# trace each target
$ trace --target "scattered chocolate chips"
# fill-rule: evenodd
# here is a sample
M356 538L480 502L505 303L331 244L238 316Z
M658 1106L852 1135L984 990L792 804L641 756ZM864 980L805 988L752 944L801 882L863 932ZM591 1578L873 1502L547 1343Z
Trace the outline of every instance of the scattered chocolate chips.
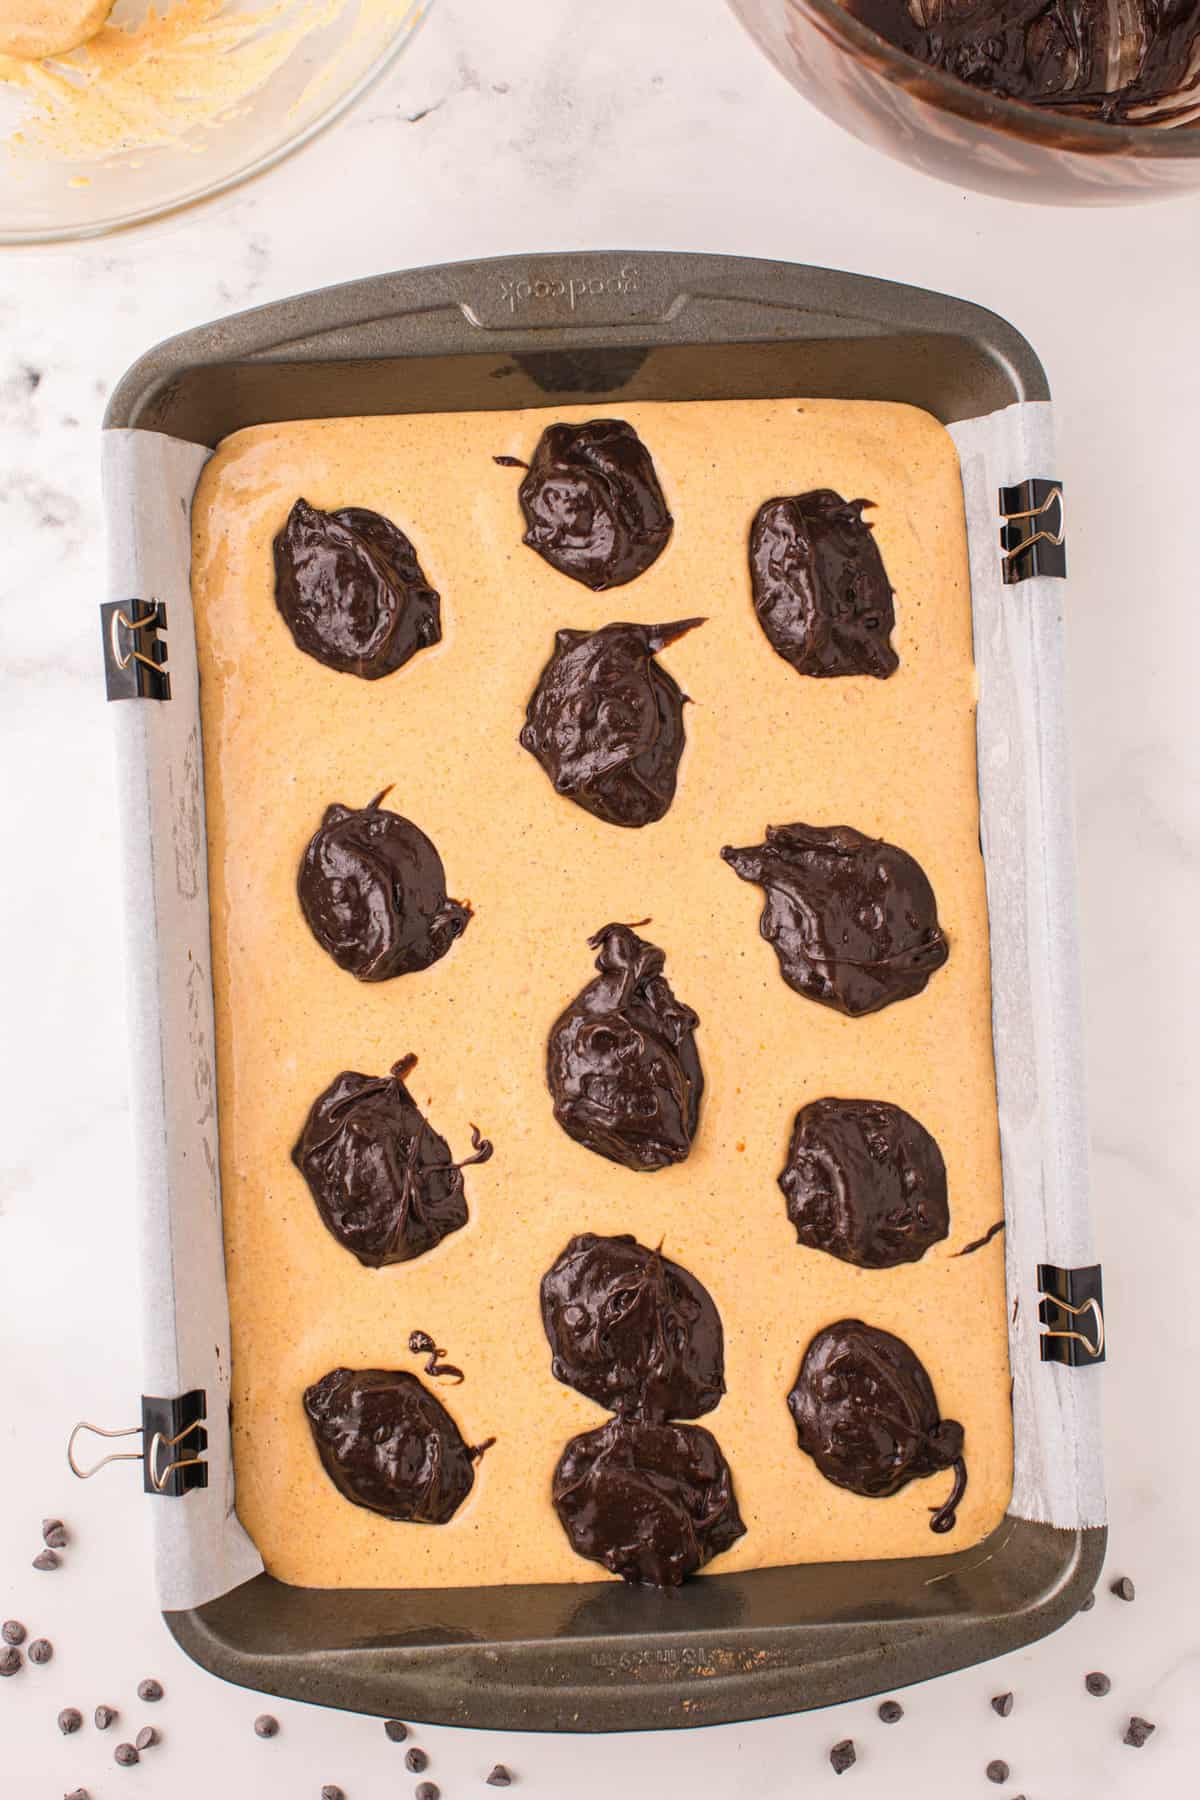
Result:
M51 1518L47 1518L42 1521L41 1530L44 1543L49 1547L56 1550L64 1548L68 1541L68 1535L62 1520Z
M754 611L773 649L800 674L817 677L860 675L886 678L896 670L899 660L889 641L895 620L892 590L870 525L862 519L863 509L874 504L866 499L845 500L833 490L817 490L798 495L767 500L758 510L750 532L750 565Z
M159 1735L155 1728L147 1726L139 1730L135 1739L135 1747L140 1753L156 1745L159 1741Z
M764 844L738 849L726 845L720 855L743 880L761 885L766 893L759 931L776 952L784 982L799 993L851 1016L861 1016L922 992L932 974L948 960L947 942L938 921L934 892L921 866L903 849L844 825L825 828L798 823L768 827Z
M483 1450L468 1448L450 1414L410 1371L337 1368L304 1391L304 1405L316 1446L327 1475L348 1501L394 1520L432 1524L446 1523L474 1485L473 1461Z
M418 1747L414 1746L405 1753L405 1767L412 1773L421 1773L428 1765L428 1755Z
M23 1665L23 1660L20 1650L14 1646L9 1645L0 1650L0 1677L10 1677L18 1673Z
M318 942L341 968L363 981L382 981L427 968L444 956L470 922L470 908L447 897L444 867L435 846L414 823L380 805L391 789L383 789L367 806L356 810L337 803L327 807L320 826L305 850L297 880L301 909Z
M602 419L579 424L554 424L543 431L518 494L527 529L523 541L556 569L595 591L625 584L645 572L661 554L669 539L673 524L648 451L627 421Z
M1111 1691L1112 1683L1110 1678L1103 1671L1089 1672L1085 1677L1085 1687L1087 1692L1094 1697L1104 1697Z
M113 1753L115 1762L122 1767L134 1766L140 1762L140 1755L132 1743L122 1743L117 1745Z
M1123 1738L1123 1742L1130 1747L1142 1748L1156 1729L1155 1724L1139 1716L1134 1715L1130 1718L1128 1726Z
M893 1724L899 1721L903 1716L903 1707L894 1700L886 1700L879 1705L877 1711L879 1719L886 1724Z
M468 1216L462 1169L489 1159L493 1146L472 1127L475 1155L455 1164L448 1143L425 1119L404 1082L418 1060L411 1054L397 1062L386 1077L342 1071L312 1105L291 1157L311 1191L322 1221L334 1239L366 1266L376 1268L421 1257L466 1223Z
M556 634L554 653L542 672L528 706L519 741L538 761L557 792L608 824L637 829L664 818L674 798L678 768L685 741L683 718L684 695L673 678L654 659L656 654L704 621L693 618L655 626L615 622L592 632L563 629Z
M829 1753L829 1760L835 1774L842 1775L856 1763L857 1755L853 1740L847 1739L839 1742L832 1747Z
M657 1421L696 1418L714 1409L725 1392L722 1325L711 1295L689 1271L627 1235L608 1237L586 1234L572 1238L541 1281L541 1310L555 1377L611 1411Z
M29 1644L27 1654L29 1662L36 1665L46 1665L52 1660L54 1652L52 1643L47 1639L39 1637Z
M692 1009L677 1000L665 976L663 950L639 937L628 924L607 924L590 939L599 973L560 1015L550 1031L547 1050L547 1079L557 1121L572 1138L592 1151L633 1170L651 1172L686 1160L697 1128L704 1081L694 1035L700 1020Z
M418 1784L414 1791L414 1800L440 1800L440 1790L436 1783L425 1781Z
M19 1621L11 1619L4 1621L0 1628L0 1638L6 1644L12 1646L20 1646L24 1641L27 1635L25 1626Z
M147 1703L155 1703L161 1700L165 1694L162 1684L155 1678L146 1678L138 1684L137 1693L139 1699Z
M33 1568L40 1571L48 1571L56 1569L60 1566L60 1558L53 1549L45 1548L32 1561Z
M552 1496L557 1513L575 1553L597 1562L627 1582L660 1587L675 1587L744 1535L730 1469L715 1439L703 1427L672 1423L649 1423L618 1417L599 1428L570 1439L553 1475Z
M441 639L440 598L424 577L414 546L403 531L384 516L360 507L326 513L299 498L274 542L275 600L298 648L329 668L374 680L396 671L421 649L437 643Z
M1002 1760L996 1759L987 1763L986 1772L987 1779L993 1783L998 1785L1006 1783L1010 1776L1010 1769L1008 1764Z
M63 1735L72 1735L81 1728L83 1721L82 1713L76 1708L68 1707L61 1710L57 1716L58 1728Z
M796 1114L785 1166L778 1180L800 1243L861 1267L883 1269L919 1260L929 1247L949 1234L946 1168L937 1142L916 1119L895 1105L881 1101L824 1098L808 1103Z
M1136 1592L1133 1581L1124 1575L1111 1583L1110 1590L1113 1595L1125 1602L1133 1602Z
M998 1716L1005 1718L1009 1717L1013 1711L1014 1697L1010 1691L991 1697L991 1707Z
M502 1764L495 1764L486 1778L486 1785L497 1787L507 1787L511 1785L513 1778L507 1767Z
M95 1726L97 1730L106 1731L119 1716L118 1710L102 1703L95 1708L93 1716Z
M406 1741L408 1734L408 1726L399 1720L386 1720L384 1726L385 1734L389 1740L395 1743L400 1743Z
M1079 1610L1082 1613L1092 1610L1096 1602L1096 1597L1093 1591L1081 1604Z
M910 1481L953 1467L956 1479L950 1497L932 1514L931 1530L940 1533L952 1530L967 1481L961 1424L941 1418L930 1376L911 1348L897 1336L854 1319L843 1319L821 1330L810 1342L788 1399L801 1449L811 1456L829 1481L870 1498L894 1495Z
M266 1713L255 1717L253 1728L256 1736L262 1739L269 1739L278 1734L280 1728L278 1720L273 1716Z

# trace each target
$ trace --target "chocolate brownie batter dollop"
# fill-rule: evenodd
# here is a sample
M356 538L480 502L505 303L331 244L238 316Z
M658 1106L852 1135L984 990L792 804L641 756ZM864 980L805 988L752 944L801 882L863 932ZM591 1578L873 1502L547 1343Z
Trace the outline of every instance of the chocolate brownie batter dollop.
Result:
M694 618L656 626L614 622L593 632L565 629L557 631L554 651L529 702L520 742L538 761L556 789L591 814L615 826L640 827L663 818L672 803L684 742L683 709L685 697L676 682L654 659L655 654L704 621Z
M298 498L274 544L276 604L300 649L332 669L374 680L396 671L421 649L437 643L441 639L440 596L427 582L410 539L392 522L374 511L354 507L326 513Z
M388 1076L374 1077L344 1070L314 1102L291 1158L306 1180L322 1220L333 1237L368 1267L377 1268L418 1258L465 1224L468 1216L462 1168L488 1160L493 1147L472 1127L475 1155L455 1164L446 1141L427 1123L404 1083L418 1059L411 1055L396 1063Z
M865 675L886 679L899 665L889 635L895 624L893 594L872 530L860 515L871 502L861 499L847 501L831 490L815 490L801 495L769 499L758 510L750 532L750 561L754 610L772 647L801 674L817 677Z
M572 1238L541 1282L541 1312L556 1378L613 1412L655 1421L696 1418L714 1409L725 1391L723 1331L717 1309L708 1291L689 1271L628 1235L601 1237L589 1233Z
M303 856L298 877L298 898L313 934L338 965L363 981L379 981L427 968L442 957L469 924L470 908L447 897L445 871L436 847L413 822L380 806L391 789L385 789L363 809L353 809L337 803L328 807Z
M808 1103L796 1113L786 1164L778 1180L800 1243L861 1267L883 1269L919 1260L931 1245L949 1235L946 1168L936 1141L916 1119L896 1105L881 1101L825 1098Z
M518 493L527 528L523 541L558 570L596 591L628 583L651 567L667 544L673 524L649 453L632 426L621 420L601 419L579 424L553 424L543 432Z
M577 1143L634 1171L655 1171L686 1159L697 1128L704 1079L693 1035L699 1023L697 1013L677 1000L664 974L664 951L641 938L628 924L607 924L589 940L600 972L564 1011L551 1029L547 1050L547 1080L558 1122Z
M553 1475L553 1503L574 1550L629 1582L662 1587L675 1587L733 1544L746 1530L739 1514L731 1472L716 1440L702 1426L650 1422L617 1417L598 1429L577 1436L568 1443Z
M963 1427L957 1421L942 1419L930 1377L912 1349L900 1338L856 1319L843 1319L821 1330L809 1344L788 1400L800 1447L811 1456L826 1479L857 1494L875 1498L892 1496L911 1481L952 1467L955 1473L954 1488L944 1505L932 1510L931 1529L938 1534L951 1530L967 1484Z
M488 1445L468 1448L450 1414L411 1372L374 1369L356 1370L342 1367L333 1370L304 1391L303 1403L322 1465L339 1492L352 1503L394 1520L435 1525L449 1520L473 1487L474 1462Z
M843 0L851 12L866 25L910 55L983 90L1066 113L1127 125L1174 125L1200 119L1200 7L1195 0L1126 0L1119 6L1098 0L863 0Z
M775 949L784 981L799 993L852 1016L864 1015L923 991L930 977L948 958L948 946L938 921L933 889L920 865L906 851L846 826L824 828L798 823L768 827L764 844L741 849L725 846L720 854L743 880L761 885L766 893L759 932Z

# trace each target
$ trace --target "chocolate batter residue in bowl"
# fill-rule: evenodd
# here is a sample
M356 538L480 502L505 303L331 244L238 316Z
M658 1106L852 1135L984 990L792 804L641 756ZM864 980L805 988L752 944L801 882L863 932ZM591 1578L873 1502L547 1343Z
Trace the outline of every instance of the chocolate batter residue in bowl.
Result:
M778 1180L800 1243L861 1267L883 1270L919 1260L932 1245L949 1234L946 1166L936 1141L916 1119L899 1107L883 1101L824 1098L809 1102L796 1113L785 1166Z
M307 1182L321 1218L333 1237L368 1267L376 1268L421 1257L466 1223L468 1212L461 1169L490 1159L494 1147L471 1126L475 1155L455 1163L446 1140L429 1125L404 1083L418 1059L411 1054L395 1064L388 1075L375 1077L344 1070L314 1102L291 1157Z
M739 1513L731 1472L716 1440L702 1426L647 1422L617 1417L598 1429L577 1436L568 1443L553 1475L553 1503L573 1548L581 1556L594 1560L627 1582L674 1588L745 1534L746 1528Z
M303 1401L314 1441L327 1475L347 1501L397 1521L434 1525L448 1522L474 1485L474 1463L490 1445L467 1447L451 1415L411 1372L376 1369L357 1370L337 1367L304 1391Z
M607 924L587 941L599 951L595 964L600 973L561 1014L551 1029L547 1050L547 1079L557 1121L573 1139L596 1153L635 1171L656 1171L687 1159L696 1132L704 1081L694 1036L699 1020L694 1010L677 1000L665 976L663 950L641 938L628 924Z
M441 640L440 595L427 583L411 541L391 520L369 509L353 507L333 512L321 511L298 498L273 545L276 603L299 648L330 668L372 680L391 674L417 653Z
M826 1479L853 1492L873 1498L891 1497L911 1481L952 1467L956 1477L950 1497L933 1512L930 1527L936 1534L952 1530L967 1484L963 1427L955 1420L942 1420L930 1376L912 1349L897 1336L856 1319L843 1319L821 1330L809 1344L788 1400L800 1447L810 1455Z
M622 585L644 573L665 549L673 524L649 452L632 426L621 420L601 419L579 424L553 424L544 429L518 493L526 524L524 541L556 569L595 591Z
M766 894L759 930L776 951L784 981L798 992L853 1017L866 1014L922 992L932 974L947 961L948 947L938 920L934 892L921 866L904 850L843 825L825 828L798 823L768 827L765 843L747 848L723 847L721 856L743 880L761 885Z
M893 594L872 529L862 518L862 510L873 503L863 499L847 501L830 489L766 500L754 518L750 538L750 564L754 610L772 647L801 674L819 677L862 675L885 678L896 670L899 660L889 640L895 621Z
M882 37L909 54L980 89L1050 109L1124 125L1168 125L1195 120L1200 113L1200 9L1195 0L1127 0L1119 7L1102 0L923 0L844 0L848 10Z
M361 809L329 805L303 856L297 883L301 907L316 939L338 965L363 981L380 981L427 968L444 956L470 922L470 907L447 897L445 871L435 846L413 822L380 806L390 787Z
M616 622L594 631L559 629L554 649L529 702L519 742L536 758L558 792L606 823L638 828L664 818L672 802L685 739L683 713L685 697L672 676L655 661L655 654L704 621L699 617L656 626Z
M541 1310L555 1378L615 1413L656 1421L697 1418L716 1407L725 1390L723 1332L717 1308L706 1288L686 1269L627 1235L604 1237L588 1233L572 1238L541 1281Z

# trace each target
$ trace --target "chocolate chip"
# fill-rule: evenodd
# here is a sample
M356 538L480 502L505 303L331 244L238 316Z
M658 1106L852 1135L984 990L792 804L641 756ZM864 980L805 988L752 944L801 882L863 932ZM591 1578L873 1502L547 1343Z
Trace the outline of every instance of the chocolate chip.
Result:
M987 1779L993 1783L999 1785L1007 1782L1010 1775L1010 1769L1007 1763L998 1759L989 1762L986 1768Z
M20 1621L14 1620L5 1620L0 1628L0 1637L6 1645L15 1646L22 1644L26 1636L26 1629Z
M1096 1597L1093 1591L1082 1603L1079 1609L1080 1613L1092 1610L1096 1602Z
M68 1535L61 1519L43 1519L41 1529L44 1543L51 1548L58 1549L64 1548L68 1541Z
M153 1678L146 1678L138 1685L137 1692L138 1698L144 1702L151 1703L158 1702L163 1698L164 1690L160 1682Z
M118 1717L118 1710L107 1705L101 1704L94 1709L94 1723L96 1728L101 1731L107 1730Z
M65 1735L73 1734L81 1728L83 1721L81 1712L77 1708L69 1707L60 1711L57 1717L57 1721L60 1731Z
M857 1760L855 1747L853 1740L847 1739L841 1741L833 1746L829 1753L829 1761L835 1773L839 1776L853 1766Z
M507 1767L501 1764L496 1764L486 1778L486 1784L495 1787L509 1787L512 1783L513 1777Z
M894 1700L886 1700L880 1704L877 1710L879 1719L886 1724L893 1724L899 1721L903 1716L903 1707Z
M1011 1691L994 1696L991 1700L992 1708L998 1716L1006 1718L1012 1713L1014 1702L1014 1697Z
M8 1677L16 1674L22 1666L23 1659L19 1650L12 1646L7 1646L0 1653L0 1677Z
M1149 1721L1136 1715L1131 1717L1122 1741L1127 1745L1136 1748L1142 1748L1156 1729L1155 1725Z
M390 1741L397 1743L404 1742L408 1735L408 1727L402 1722L398 1720L386 1720L384 1726L385 1734Z
M36 1665L48 1664L52 1659L54 1653L52 1643L44 1638L37 1638L30 1643L27 1654L30 1662Z
M263 1714L256 1717L253 1728L256 1735L263 1739L269 1739L278 1734L280 1728L278 1720L273 1715Z
M1087 1674L1085 1678L1085 1686L1088 1693L1096 1697L1103 1697L1111 1691L1112 1681L1104 1672L1096 1671Z
M1134 1583L1128 1577L1122 1576L1112 1583L1110 1589L1113 1595L1125 1602L1132 1602L1135 1598L1135 1591Z
M344 1790L336 1784L325 1784L321 1790L321 1800L346 1800Z
M127 1743L121 1743L114 1750L114 1759L117 1764L124 1767L136 1765L140 1760L139 1754L133 1744Z
M47 1548L40 1552L32 1561L32 1566L39 1571L48 1571L56 1569L60 1566L60 1559L54 1550Z
M405 1765L410 1773L421 1773L428 1765L428 1755L418 1747L412 1747L405 1753Z
M414 1800L440 1800L440 1790L434 1782L420 1782L415 1789Z
M90 1796L87 1790L83 1788L78 1788L64 1795L64 1800L90 1800Z
M135 1740L135 1747L140 1752L144 1751L160 1742L156 1729L147 1725L137 1732Z

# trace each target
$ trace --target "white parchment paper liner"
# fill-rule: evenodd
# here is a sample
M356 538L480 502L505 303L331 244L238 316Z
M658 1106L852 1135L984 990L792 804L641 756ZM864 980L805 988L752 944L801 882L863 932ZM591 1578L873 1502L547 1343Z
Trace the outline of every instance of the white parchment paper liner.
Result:
M118 429L104 434L103 469L109 530L109 599L155 598L166 604L171 701L114 703L125 851L134 1124L141 1213L145 1392L169 1397L199 1387L207 1393L209 1485L177 1499L151 1498L160 1600L165 1610L197 1607L259 1573L262 1560L235 1516L229 1428L230 1349L221 1225L202 756L190 573L190 507L208 450L161 434ZM968 523L979 690L979 772L992 953L994 1025L1005 1199L1015 1450L1013 1514L1066 1529L1105 1520L1097 1373L1039 1361L1036 1266L1043 1261L1071 1267L1091 1260L1073 845L1063 683L1065 581L1040 579L1002 586L996 490L1033 474L1056 474L1049 404L1026 403L950 427L961 458Z

